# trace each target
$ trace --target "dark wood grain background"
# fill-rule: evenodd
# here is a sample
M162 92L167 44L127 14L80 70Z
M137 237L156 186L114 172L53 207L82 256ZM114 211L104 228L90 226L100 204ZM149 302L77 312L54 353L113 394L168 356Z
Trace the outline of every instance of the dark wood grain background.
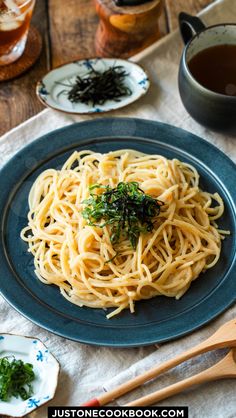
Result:
M36 82L50 69L74 59L90 57L95 55L94 44L94 38L98 20L95 11L93 0L50 0L37 0L33 18L33 23L39 30L43 38L43 51L37 63L25 74L12 81L4 82L0 83L0 135L6 132L43 109L43 107L37 99L35 93ZM176 28L178 13L183 10L190 13L195 14L214 0L165 0L165 9L161 18L160 25L162 36Z

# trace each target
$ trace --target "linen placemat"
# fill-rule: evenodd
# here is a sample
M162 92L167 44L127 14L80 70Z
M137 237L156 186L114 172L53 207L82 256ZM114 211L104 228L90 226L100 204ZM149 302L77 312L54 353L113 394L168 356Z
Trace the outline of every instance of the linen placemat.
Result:
M210 324L186 337L174 342L167 343L158 349L154 346L128 349L116 349L101 347L93 347L70 341L54 335L33 324L18 313L0 297L1 332L19 333L23 335L37 336L45 343L61 364L61 371L58 388L54 399L48 405L56 406L78 405L88 399L101 393L103 385L106 390L153 365L159 363L196 344L212 334L219 325L236 316L236 308L232 307ZM178 67L183 46L179 33L176 31L132 59L141 62L149 74L151 81L151 87L147 95L124 110L114 112L108 116L118 116L137 117L165 122L188 130L206 139L222 150L236 162L236 139L216 134L202 127L192 120L185 110L179 98L177 82ZM192 390L164 401L159 405L189 405L191 418L207 417L232 418L236 416L235 382L228 380L204 385L196 390ZM21 148L43 134L74 122L94 118L89 116L82 117L66 115L47 109L0 138L0 165L4 164L9 158ZM125 397L125 401L133 399L156 389L160 386L166 386L213 363L224 354L222 350L213 353L209 353L176 368L153 382ZM206 25L223 22L236 22L236 0L220 0L200 13ZM30 414L27 418L47 418L47 405ZM112 126L115 133L118 121ZM26 166L33 162L26 161ZM119 374L123 370L125 374ZM124 402L124 398L118 402Z

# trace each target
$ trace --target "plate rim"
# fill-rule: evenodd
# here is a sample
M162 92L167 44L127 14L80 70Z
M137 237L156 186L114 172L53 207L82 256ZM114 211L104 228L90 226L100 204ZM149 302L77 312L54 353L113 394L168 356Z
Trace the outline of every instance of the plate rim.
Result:
M44 79L51 73L55 72L63 67L80 62L90 60L96 60L113 61L117 60L122 61L127 63L127 62L133 66L138 68L142 70L142 71L146 77L147 84L147 88L141 90L140 95L127 103L114 108L114 106L106 110L101 110L97 113L101 114L107 113L124 108L141 99L148 92L151 83L149 75L147 70L139 63L126 59L120 58L98 57L89 57L84 59L73 60L60 65L50 70L41 77L41 79L37 81L35 89L36 95L38 99L43 105L47 107L63 113L74 115L93 115L98 112L92 111L71 111L66 109L62 107L61 108L53 106L53 105L48 103L42 96L39 91L39 87L45 84ZM121 102L122 104L122 99Z
M106 133L102 135L100 131L97 135L97 125L101 125L100 128L104 128L104 123L107 129L113 123L122 122L133 125L134 121L137 125L141 124L144 128L148 125L154 125L158 131L161 125L163 129L167 129L169 138L174 132L179 134L181 138L187 136L190 145L192 139L199 143L199 141L206 147L211 149L224 160L226 160L227 163L235 172L236 166L232 160L224 153L215 146L202 138L192 133L177 127L163 123L135 118L120 118L106 118L96 119L92 121L88 120L70 125L50 132L33 141L33 142L27 145L15 154L0 170L0 177L11 166L15 159L20 158L22 154L29 150L30 151L45 141L50 136L52 140L59 137L59 132L62 137L65 131L71 131L66 143L61 142L60 147L61 153L67 147L75 142L80 143L81 139L81 126L85 127L86 136L84 132L82 136L84 140L100 138L117 137L133 138L138 137L150 139L150 132L144 136L140 135L139 132L131 135L122 131L122 134L112 135L110 129L109 134ZM151 339L149 335L141 341L121 341L117 340L117 335L110 341L106 339L107 338L97 341L96 339L91 341L91 338L82 336L69 335L66 331L55 329L55 326L45 325L41 321L34 318L30 315L24 312L24 306L23 307L16 306L14 300L3 292L1 291L2 296L7 300L10 305L24 316L41 327L62 337L88 344L101 346L120 347L135 347L149 345L159 342L163 342L173 340L181 337L199 328L215 318L217 316L231 306L235 301L235 287L233 287L233 279L232 276L230 281L231 285L231 290L225 299L227 299L220 308L213 306L211 313L195 325L185 326L184 330L178 332L176 331L171 335L160 338L156 337ZM227 279L229 274L231 274L232 267L235 267L235 253L228 273L224 276L224 280ZM93 132L95 127L96 134L90 135L90 127ZM85 325L86 329L90 328L94 329L95 326ZM211 296L211 291L204 300L208 300ZM0 247L0 261L2 259L1 245ZM176 322L175 318L170 321L166 320L166 322ZM170 142L174 145L178 147L175 143L175 136L174 141ZM110 329L115 330L115 325L110 327ZM215 288L213 293L215 294L218 288ZM236 198L236 192L234 189L234 194ZM198 160L202 163L202 158ZM22 181L25 176L22 176L21 179ZM196 315L195 308L193 314ZM76 139L74 136L76 131ZM191 151L189 155L193 155ZM161 142L165 145L164 141Z

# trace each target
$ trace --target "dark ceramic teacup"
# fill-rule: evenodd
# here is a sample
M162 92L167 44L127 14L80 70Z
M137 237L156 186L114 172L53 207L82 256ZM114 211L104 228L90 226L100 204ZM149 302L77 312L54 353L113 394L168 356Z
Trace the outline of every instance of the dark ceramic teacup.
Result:
M200 19L186 14L187 13L180 13L179 18L179 22L181 34L186 46L183 53L180 65L179 74L179 90L182 101L186 109L193 118L201 124L213 130L227 132L236 134L236 96L225 94L215 92L205 87L197 81L192 74L188 65L191 59L197 54L203 50L209 48L219 45L236 45L236 24L222 24L211 26L206 28Z

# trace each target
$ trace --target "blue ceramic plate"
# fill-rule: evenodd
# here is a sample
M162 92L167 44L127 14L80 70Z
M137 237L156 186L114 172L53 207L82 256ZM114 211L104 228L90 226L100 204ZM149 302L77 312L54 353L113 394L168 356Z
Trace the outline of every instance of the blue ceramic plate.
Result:
M143 120L117 118L82 122L50 133L29 145L12 158L0 173L0 220L1 224L0 253L1 293L11 305L29 319L50 331L70 339L86 343L111 346L137 346L163 342L182 336L200 327L218 315L231 305L236 299L235 273L236 225L236 189L235 185L236 171L234 163L215 147L195 135L169 125ZM29 191L33 182L42 171L50 167L59 168L74 150L91 149L97 152L106 152L123 148L132 148L148 153L162 154L169 159L174 157L194 165L201 175L201 187L212 192L219 192L225 201L225 213L221 221L220 226L231 231L231 236L224 241L220 259L216 266L200 276L191 286L188 292L178 301L174 299L160 296L147 301L141 301L136 304L136 314L130 314L128 310L124 311L117 317L107 321L105 312L101 309L79 308L65 300L55 286L45 286L35 277L32 255L27 252L27 244L20 239L20 232L27 222L28 205L27 200Z

